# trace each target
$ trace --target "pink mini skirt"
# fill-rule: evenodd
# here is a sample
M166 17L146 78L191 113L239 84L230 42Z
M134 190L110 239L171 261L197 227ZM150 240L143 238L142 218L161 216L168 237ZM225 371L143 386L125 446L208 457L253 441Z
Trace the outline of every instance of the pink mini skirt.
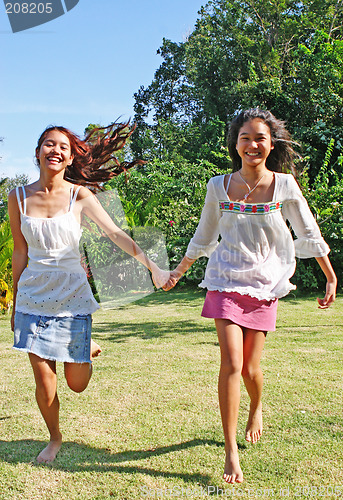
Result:
M201 315L208 318L223 319L227 319L240 326L259 331L275 331L277 311L278 299L268 301L255 298L248 295L244 295L234 292L230 292L208 291L206 296L205 301Z

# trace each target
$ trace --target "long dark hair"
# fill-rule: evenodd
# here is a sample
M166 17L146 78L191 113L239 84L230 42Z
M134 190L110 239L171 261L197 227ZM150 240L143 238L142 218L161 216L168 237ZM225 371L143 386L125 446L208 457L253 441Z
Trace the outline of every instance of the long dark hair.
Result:
M285 126L285 122L278 119L269 111L258 108L251 108L240 113L231 123L228 134L228 145L229 153L233 163L233 170L236 171L241 168L241 159L236 149L239 131L245 122L255 119L260 119L270 128L271 140L274 148L270 153L266 161L266 165L269 170L279 172L283 172L290 170L295 176L296 172L293 159L298 156L293 147L296 143L292 141L291 137Z
M141 160L134 160L130 162L125 161L120 163L115 154L123 148L127 140L136 128L128 123L113 123L106 127L93 129L82 139L77 135L66 128L61 126L50 126L44 130L38 141L36 149L36 155L38 156L41 146L49 132L56 131L63 133L69 139L73 161L71 165L66 168L64 178L72 183L86 186L94 190L102 189L102 184L122 172L126 172L130 168L138 164L144 164L145 162ZM40 163L38 157L36 162Z

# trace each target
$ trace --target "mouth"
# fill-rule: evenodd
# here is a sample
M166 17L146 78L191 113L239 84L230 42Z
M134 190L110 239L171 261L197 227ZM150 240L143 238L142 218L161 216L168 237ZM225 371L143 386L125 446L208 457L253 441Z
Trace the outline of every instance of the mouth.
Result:
M61 158L53 156L48 156L47 159L50 163L59 163L63 160Z
M260 153L258 152L253 153L251 152L246 152L245 154L250 157L256 157L260 156Z

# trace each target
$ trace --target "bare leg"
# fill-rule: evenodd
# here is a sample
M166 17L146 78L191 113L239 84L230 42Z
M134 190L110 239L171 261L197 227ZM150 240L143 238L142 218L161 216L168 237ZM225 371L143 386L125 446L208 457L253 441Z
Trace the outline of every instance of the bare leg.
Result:
M224 480L229 483L243 482L243 474L239 462L238 449L236 439L237 424L240 400L240 380L243 362L243 333L241 328L228 320L220 319L216 319L215 322L217 330L221 354L221 362L218 385L219 401L220 408L225 441L226 461L225 459Z
M87 387L89 382L92 375L92 363L64 363L64 370L67 383L70 389L78 393L83 392Z
M37 461L41 463L49 463L54 460L62 444L62 435L59 428L59 402L57 394L56 362L40 358L33 354L29 354L30 361L33 369L36 383L36 398L39 408L47 426L50 434L50 441L48 445L37 457Z
M243 360L244 358L242 373L246 389L250 397L250 407L249 416L246 429L246 440L254 444L259 440L262 434L263 427L262 414L262 400L263 374L260 365L260 361L265 341L265 333L260 331L245 329L243 340Z

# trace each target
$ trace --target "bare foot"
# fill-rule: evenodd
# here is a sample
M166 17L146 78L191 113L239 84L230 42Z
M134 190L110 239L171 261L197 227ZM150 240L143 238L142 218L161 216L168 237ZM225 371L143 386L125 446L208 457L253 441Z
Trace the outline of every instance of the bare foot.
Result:
M228 483L243 483L243 473L240 466L239 462L238 449L234 449L236 450L228 451L226 454L225 467L223 476L224 480Z
M53 462L56 457L57 454L61 447L62 441L62 435L61 438L56 440L51 440L47 446L47 447L43 449L41 453L37 456L37 462L41 463L45 463L47 464Z
M249 416L246 428L246 435L245 437L246 441L250 442L254 444L259 440L262 434L263 429L262 410L262 403L256 408L250 408Z
M99 355L102 351L101 347L95 342L96 341L91 340L91 359L93 359L99 356Z

